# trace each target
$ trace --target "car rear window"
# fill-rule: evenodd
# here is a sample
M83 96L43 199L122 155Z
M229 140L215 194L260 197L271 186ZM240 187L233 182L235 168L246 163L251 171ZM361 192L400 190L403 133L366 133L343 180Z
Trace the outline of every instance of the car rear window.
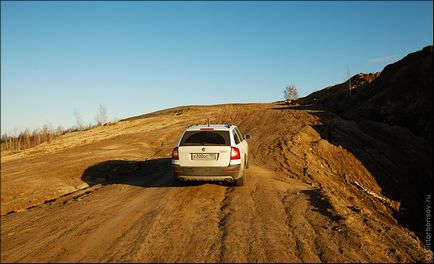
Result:
M180 143L180 146L200 146L204 145L215 146L230 146L229 131L186 131Z

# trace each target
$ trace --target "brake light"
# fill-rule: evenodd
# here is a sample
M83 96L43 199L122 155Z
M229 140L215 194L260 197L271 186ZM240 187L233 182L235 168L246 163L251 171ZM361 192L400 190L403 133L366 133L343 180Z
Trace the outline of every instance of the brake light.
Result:
M172 159L177 160L179 160L179 154L178 147L175 147L172 152Z
M239 149L235 147L231 147L230 159L232 160L236 160L241 158L240 154L240 150Z
M201 131L212 131L215 129L213 128L200 128Z

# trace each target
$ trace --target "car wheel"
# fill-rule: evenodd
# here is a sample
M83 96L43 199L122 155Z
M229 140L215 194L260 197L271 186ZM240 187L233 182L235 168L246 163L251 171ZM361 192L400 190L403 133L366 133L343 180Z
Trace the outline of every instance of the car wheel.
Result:
M246 179L247 177L246 172L244 169L243 176L236 180L236 182L235 182L237 186L242 186L246 184Z
M181 178L175 177L175 181L176 185L184 185L185 183L185 181L180 179Z

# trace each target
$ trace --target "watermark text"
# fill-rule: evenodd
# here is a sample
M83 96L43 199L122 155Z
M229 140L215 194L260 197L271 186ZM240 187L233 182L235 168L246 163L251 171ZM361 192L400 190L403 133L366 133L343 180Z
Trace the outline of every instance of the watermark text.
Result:
M426 196L426 201L425 199L426 204L425 213L425 245L429 248L431 249L431 207L431 195L429 194L427 195Z

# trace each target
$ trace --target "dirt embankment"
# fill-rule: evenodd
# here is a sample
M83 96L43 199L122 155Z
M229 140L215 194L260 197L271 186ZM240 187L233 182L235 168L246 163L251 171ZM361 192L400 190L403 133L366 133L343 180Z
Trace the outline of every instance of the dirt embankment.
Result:
M299 103L306 106L313 104L320 105L328 112L319 114L323 124L316 128L322 137L336 145L341 145L353 154L375 178L385 196L400 203L399 208L395 213L395 217L402 224L412 229L424 240L426 235L426 219L427 195L432 195L433 177L433 76L433 45L411 54L396 62L385 67L381 73L371 74L359 74L350 79L354 89L350 92L348 88L349 81L319 91L301 99Z
M387 66L379 73L364 74L360 73L343 83L320 90L300 100L302 104L313 103L324 105L328 111L335 113L347 119L356 120L369 120L407 128L412 134L425 138L432 146L434 133L433 126L433 60L433 46L429 45L421 50L409 54L401 60ZM348 89L351 84L352 90Z
M397 215L403 213L401 201L386 187L387 180L381 181L377 173L391 169L411 171L411 166L404 167L393 153L397 150L370 132L384 130L384 138L389 139L394 130L360 125L352 121L344 120L316 105L284 105L279 103L177 108L123 121L115 125L67 135L54 142L13 156L2 157L1 177L2 183L2 215L14 210L20 212L1 216L1 261L72 261L205 262L420 262L432 262L432 253L412 231L402 226ZM247 185L239 188L226 184L201 183L177 185L170 170L170 152L184 128L191 123L204 123L209 117L212 123L229 122L237 124L243 132L249 132L253 137L250 141L251 157ZM409 134L395 140L406 140L425 151Z

